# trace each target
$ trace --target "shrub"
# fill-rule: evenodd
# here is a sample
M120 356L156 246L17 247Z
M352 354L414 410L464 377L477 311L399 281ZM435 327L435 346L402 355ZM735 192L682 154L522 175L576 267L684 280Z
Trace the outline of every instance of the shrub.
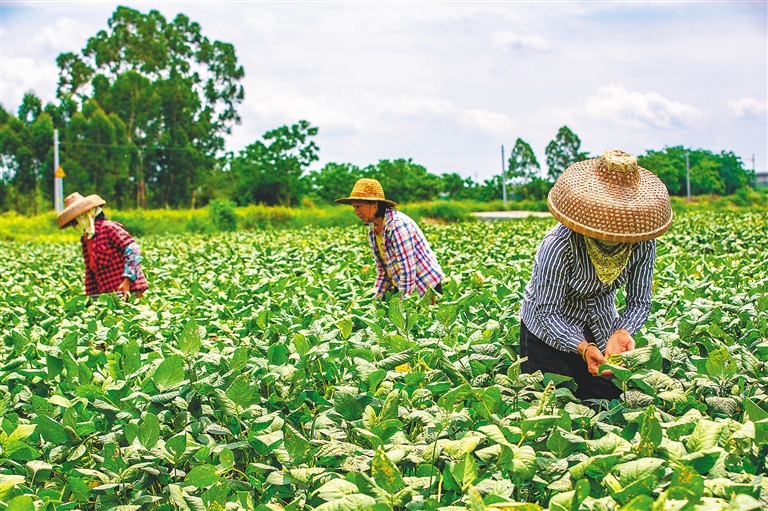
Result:
M229 200L215 199L208 204L208 212L211 224L217 231L233 231L237 230L239 217L235 211L235 203Z

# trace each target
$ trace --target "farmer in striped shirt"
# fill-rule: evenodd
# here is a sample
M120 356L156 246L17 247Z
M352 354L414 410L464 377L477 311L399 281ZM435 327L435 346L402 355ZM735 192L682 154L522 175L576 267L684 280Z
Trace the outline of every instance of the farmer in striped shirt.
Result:
M396 293L401 290L404 297L416 291L421 297L431 289L442 295L442 270L423 233L415 221L403 213L396 210L397 203L386 199L381 184L375 179L364 178L357 181L349 198L336 199L337 203L349 204L353 206L356 214L362 221L370 224L368 240L377 265L377 276L374 288L374 297L381 298L388 292Z
M614 376L608 370L598 375L598 368L609 356L635 349L634 336L644 324L651 309L653 269L656 252L655 238L667 231L673 218L667 188L655 175L639 166L635 157L622 151L609 150L602 157L573 164L558 179L548 197L549 209L559 222L545 237L536 255L531 279L525 289L521 310L520 343L521 357L528 357L520 369L531 374L538 370L572 377L578 386L575 396L581 399L591 398L614 399L620 397L620 390L609 380ZM616 307L616 291L625 285L625 307L620 315Z

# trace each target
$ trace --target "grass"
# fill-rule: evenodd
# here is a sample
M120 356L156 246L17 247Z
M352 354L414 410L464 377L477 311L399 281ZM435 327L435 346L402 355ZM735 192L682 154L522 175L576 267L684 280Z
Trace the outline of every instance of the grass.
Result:
M329 227L354 225L359 222L351 207L338 205L318 205L305 200L301 207L293 208L258 205L232 208L233 229L242 230L285 229L299 229L309 226ZM224 230L209 207L192 210L134 210L118 211L107 208L106 212L110 219L120 222L136 237L142 236L192 233L207 233ZM505 208L501 201L487 202L461 201L435 201L400 205L399 209L419 222L427 218L442 222L452 222L472 220L471 212L482 211L521 210L528 211L547 211L546 201L509 201ZM10 212L0 215L0 241L44 241L73 242L79 239L73 230L60 231L55 224L56 214L52 211L33 217L26 217ZM675 212L704 211L768 210L768 191L759 192L748 189L727 197L709 196L694 197L690 202L680 197L672 197L672 205Z

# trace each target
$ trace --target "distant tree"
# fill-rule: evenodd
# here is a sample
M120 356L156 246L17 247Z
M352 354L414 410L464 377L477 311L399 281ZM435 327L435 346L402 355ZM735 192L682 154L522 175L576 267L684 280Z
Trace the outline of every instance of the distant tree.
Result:
M540 178L541 168L531 147L528 143L518 138L509 156L507 175L509 179L516 180L524 183L536 178Z
M380 181L388 199L401 203L432 200L440 194L442 187L441 179L436 175L427 172L426 167L413 163L412 159L398 159L393 161L387 160L380 160L378 164L366 166L363 170L364 177L371 177Z
M556 180L562 173L567 168L572 164L589 158L588 153L579 151L581 142L578 136L570 130L567 126L563 126L559 130L555 139L548 144L545 151L548 168L549 176L552 180Z
M4 168L8 170L8 175L3 174L2 180L3 210L7 207L5 200L9 187L13 188L15 200L15 209L20 212L38 213L37 203L38 193L50 197L52 193L52 171L53 121L47 113L43 111L41 101L32 92L25 94L18 111L19 117L15 117L3 109L0 118L0 156ZM39 188L42 182L50 183L51 190Z
M345 197L350 193L355 183L363 174L360 168L351 164L327 163L321 170L315 171L311 171L307 177L310 184L311 193L319 199L323 201L330 202L338 198Z
M306 181L301 177L308 165L318 159L318 146L309 138L317 134L319 128L311 126L309 122L302 120L291 126L283 126L265 133L263 137L264 141L257 141L240 151L237 157L230 157L229 167L234 183L234 194L233 199L242 205L261 202L268 204L284 204L290 207L293 199L302 195Z
M638 164L657 175L667 187L670 194L683 196L687 194L685 152L689 154L691 189L692 195L711 194L732 194L741 188L749 186L752 176L750 171L744 168L743 163L740 158L730 152L723 151L719 154L715 154L710 151L701 149L687 149L682 146L666 147L660 151L648 150L645 155L638 156Z
M181 13L170 23L157 10L144 13L125 7L118 7L108 22L108 27L89 39L82 54L63 53L56 59L60 69L58 91L61 106L56 115L57 122L68 123L76 114L79 104L84 108L89 100L95 100L108 119L114 112L123 124L127 145L122 155L129 163L129 182L135 186L138 205L144 207L148 201L155 206L188 204L192 192L211 170L224 146L224 137L240 119L235 109L245 96L240 82L244 75L232 45L218 41L212 42L202 34L200 26ZM100 113L96 115L94 128L103 140L109 130ZM84 141L79 140L66 140L71 146ZM114 182L122 182L123 176L116 176Z
M463 178L458 173L446 173L441 176L442 184L442 195L447 198L453 200L477 200L482 186L474 181L471 177Z

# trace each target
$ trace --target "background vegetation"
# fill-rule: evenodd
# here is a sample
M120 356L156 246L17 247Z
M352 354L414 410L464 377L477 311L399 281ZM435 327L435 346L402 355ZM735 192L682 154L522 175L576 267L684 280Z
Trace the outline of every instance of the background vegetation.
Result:
M118 7L104 29L89 39L83 51L62 53L57 59L59 73L56 102L45 104L30 90L15 115L0 106L0 212L11 211L31 216L50 209L53 201L53 131L59 129L61 164L65 171L65 192L98 193L115 209L196 208L216 199L231 200L240 206L259 205L295 207L306 197L318 204L348 194L358 177L373 177L381 181L388 196L401 203L422 202L438 199L488 202L502 199L502 176L479 183L455 173L436 175L409 159L383 160L361 167L346 163L327 163L321 170L307 170L321 150L314 140L320 128L305 120L267 131L261 139L236 152L224 152L224 138L240 120L237 109L244 98L243 71L232 44L208 40L197 23L180 14L169 22L157 10L144 13L125 7ZM639 154L639 163L659 175L673 195L685 195L685 152L689 154L693 195L729 195L751 184L753 177L736 154L675 146ZM507 183L512 201L541 201L562 171L576 161L598 156L582 151L580 138L564 125L545 149L547 169L543 171L530 145L518 137L508 160Z

